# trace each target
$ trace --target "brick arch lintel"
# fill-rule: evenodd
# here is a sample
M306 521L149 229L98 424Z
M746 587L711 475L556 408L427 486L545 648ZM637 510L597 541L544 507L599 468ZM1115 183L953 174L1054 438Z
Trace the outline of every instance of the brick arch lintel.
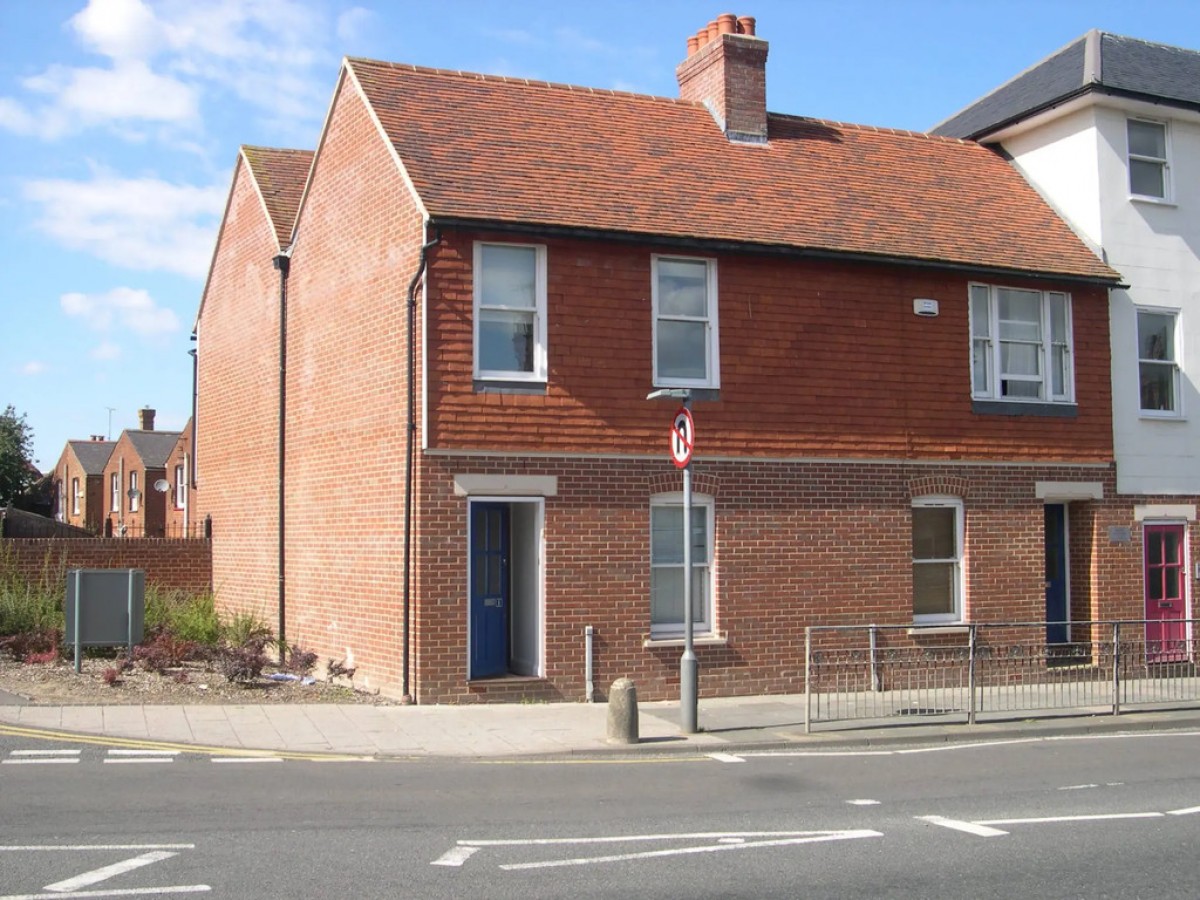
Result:
M681 471L653 475L649 480L649 490L651 494L683 492L683 477ZM692 488L694 493L704 494L714 498L718 495L720 480L719 476L707 473L694 473L692 479Z
M970 480L962 476L942 474L927 475L911 478L908 483L908 489L909 499L927 496L951 496L966 500L969 496Z

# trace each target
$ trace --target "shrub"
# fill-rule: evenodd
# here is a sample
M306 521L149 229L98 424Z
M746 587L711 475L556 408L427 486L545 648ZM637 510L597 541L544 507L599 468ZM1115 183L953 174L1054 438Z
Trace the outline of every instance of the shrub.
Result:
M268 661L264 648L265 644L258 641L251 641L239 646L227 647L220 655L218 666L221 672L228 681L238 683L248 683L257 681Z
M233 647L243 647L253 643L258 643L262 647L273 639L273 632L264 622L251 613L238 613L222 628L224 640Z
M179 638L168 631L159 631L152 639L134 648L133 657L144 669L162 674L168 669L178 667L193 657L197 646L195 642Z
M121 669L114 667L109 667L104 670L102 674L102 678L105 683L111 687L117 685L120 679Z
M221 624L216 612L214 599L211 593L192 595L176 590L167 590L148 584L146 592L145 624L148 631L168 630L184 640L188 640L200 645L215 646L219 644L222 634Z
M17 571L12 549L0 545L0 638L27 632L39 632L63 629L62 599L65 594L65 574L61 564L56 565L48 552L43 564L42 572L36 581L27 578Z
M284 656L284 668L289 672L300 675L309 675L318 661L318 656L315 652L309 651L297 645L289 645Z
M343 660L336 660L330 659L327 664L327 675L330 680L339 676L352 680L356 670L354 667L346 667Z
M4 650L14 659L29 662L52 662L58 658L62 631L46 628L38 628L18 632L0 640L0 650Z

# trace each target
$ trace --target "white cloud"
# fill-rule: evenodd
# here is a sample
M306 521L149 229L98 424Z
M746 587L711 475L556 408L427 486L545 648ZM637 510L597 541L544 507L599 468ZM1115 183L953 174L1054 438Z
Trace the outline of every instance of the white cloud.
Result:
M67 293L60 298L60 306L68 316L81 319L93 330L103 333L115 331L123 333L132 332L143 337L150 337L178 330L180 322L173 310L158 306L147 291L125 287L118 287L101 294ZM120 354L120 348L106 340L93 353L93 357L99 359L111 359Z
M47 371L47 367L45 363L37 360L31 360L23 365L20 370L21 374L25 376L35 376L43 374Z
M101 170L89 181L50 179L26 183L23 196L42 207L34 225L66 247L87 252L115 265L138 270L162 270L200 279L207 272L218 220L223 211L226 191L220 184L207 187L175 184L151 177L126 179Z
M121 357L122 351L119 345L109 341L105 341L95 347L89 354L92 359L99 361L112 361Z
M335 32L339 40L345 43L350 43L358 40L368 35L372 23L375 18L375 14L367 8L355 6L341 13L337 18Z
M139 0L89 0L87 6L67 22L80 44L108 59L107 67L52 66L22 83L31 98L0 97L0 129L50 140L96 126L126 126L113 129L117 136L142 135L128 127L132 122L168 123L177 129L198 130L202 123L202 105L222 102L221 94L232 94L274 121L307 124L313 135L324 111L337 60L331 49L332 33L363 31L373 14L357 6L335 18L323 5L309 6L295 0L169 0L151 5Z

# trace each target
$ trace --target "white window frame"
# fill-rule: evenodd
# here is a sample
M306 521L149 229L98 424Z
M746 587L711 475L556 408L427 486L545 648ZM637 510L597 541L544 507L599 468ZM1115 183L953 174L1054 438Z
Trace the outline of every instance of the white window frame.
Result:
M700 568L707 569L707 599L699 618L693 618L693 637L715 634L715 613L717 602L717 587L714 555L715 505L712 496L693 493L693 515L698 508L705 508L707 525L706 542L706 562L692 561L693 570ZM683 492L655 494L651 499L648 526L650 537L649 547L651 580L650 604L653 602L653 573L656 568L682 569L682 562L656 564L653 557L653 509L669 507L683 509ZM660 640L680 639L686 636L682 620L677 623L651 624L650 631L651 639ZM652 609L648 608L648 615L652 619Z
M1135 309L1135 333L1138 380L1138 402L1140 414L1145 417L1158 418L1179 418L1183 416L1182 399L1182 374L1180 360L1182 356L1181 347L1180 310L1176 309L1138 306ZM1141 371L1143 364L1166 367L1170 367L1172 375L1172 387L1174 406L1170 409L1155 409L1147 408L1142 405L1142 392ZM1142 313L1173 318L1172 335L1172 344L1168 349L1170 353L1169 358L1148 358L1141 355L1142 346L1140 325Z
M545 245L488 241L475 241L473 252L473 370L475 380L546 383L548 370L547 297L547 249ZM485 275L483 265L483 249L488 246L530 249L535 250L535 297L533 335L534 343L532 372L482 369L480 357L480 333L481 311L515 312L526 313L530 308L504 305L483 306L483 293Z
M1019 403L1058 404L1071 404L1075 402L1074 387L1073 319L1071 294L1065 292L971 282L969 286L970 372L973 399ZM1039 295L1040 301L1040 338L1038 342L1002 341L1000 337L999 296L1001 289ZM1001 372L1002 346L1009 343L1024 343L1037 345L1039 375L1035 378ZM1015 396L1004 393L1004 383L1017 381L1035 382L1040 385L1038 397ZM1065 340L1055 341L1052 326L1052 298L1063 298ZM1051 368L1054 364L1056 347L1061 348L1063 355L1062 392L1054 394ZM975 385L975 366L979 354L983 354L987 384L981 389ZM981 298L986 290L988 322L978 322L975 300Z
M121 492L120 475L115 472L110 475L111 507L111 512L115 513L119 513L121 509Z
M186 501L187 483L184 475L185 469L181 463L175 466L175 508L181 510L186 507Z
M1171 202L1172 192L1170 159L1171 153L1171 145L1169 123L1162 121L1138 117L1129 117L1126 122L1128 184L1130 196L1139 199L1160 202ZM1129 125L1136 122L1140 124L1161 127L1163 135L1164 156L1160 157L1137 154L1132 151L1129 142ZM1159 195L1138 193L1133 188L1133 162L1146 163L1161 166L1163 193Z
M129 502L128 508L131 513L140 511L140 492L138 486L138 473L131 470L129 480L129 489L130 493L128 498Z
M719 361L718 292L718 272L716 259L669 254L654 254L651 258L651 285L653 325L652 361L653 369L652 379L654 387L691 387L715 389L720 387ZM705 378L674 377L659 372L658 360L659 324L662 320L704 322L706 329L705 352ZM706 265L707 316L702 317L665 316L660 315L659 265L661 261L700 262Z
M78 477L73 477L71 483L72 505L72 515L77 517L80 513L80 501L82 496Z
M938 565L950 564L953 569L952 587L953 591L953 609L950 613L920 614L915 613L915 594L913 598L913 624L959 624L965 621L965 544L965 514L963 501L957 497L943 496L926 496L912 499L911 509L948 508L955 510L955 534L956 552L953 557L947 558L912 559L912 567L925 564Z

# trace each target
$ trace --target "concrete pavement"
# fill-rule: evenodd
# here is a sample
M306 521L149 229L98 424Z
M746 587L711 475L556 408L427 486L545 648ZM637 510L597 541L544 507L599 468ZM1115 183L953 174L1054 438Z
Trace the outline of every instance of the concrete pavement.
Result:
M142 742L210 752L381 757L493 757L683 753L703 754L787 748L812 750L893 745L900 743L960 742L1134 731L1200 729L1200 706L1132 712L1114 717L1100 709L1076 710L1031 718L985 718L969 727L961 714L900 721L896 718L821 724L815 734L804 734L803 695L763 696L701 700L698 735L680 734L678 702L639 703L640 742L634 745L607 742L607 704L562 703L449 706L396 706L296 704L161 706L156 705L55 706L28 704L0 691L0 732L11 734L58 733L119 742Z

